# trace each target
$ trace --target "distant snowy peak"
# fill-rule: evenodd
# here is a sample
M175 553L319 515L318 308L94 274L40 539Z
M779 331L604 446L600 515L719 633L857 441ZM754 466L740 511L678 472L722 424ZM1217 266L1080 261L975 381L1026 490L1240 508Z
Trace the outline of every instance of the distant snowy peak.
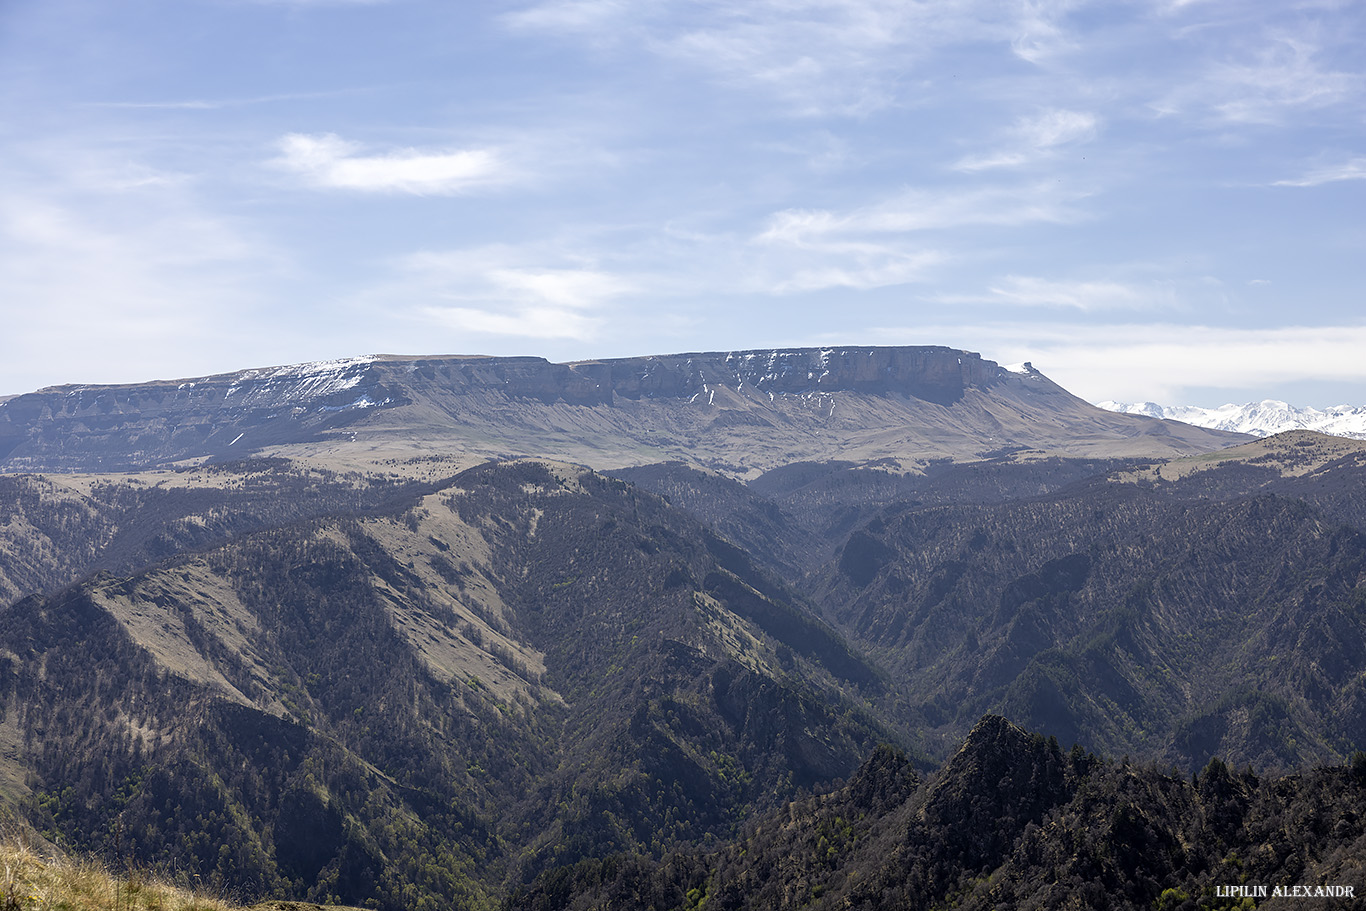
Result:
M1204 408L1193 406L1164 406L1152 402L1124 403L1109 401L1097 403L1098 407L1115 412L1174 420L1200 427L1250 434L1261 437L1296 429L1306 429L1328 434L1366 440L1366 406L1339 405L1323 410L1296 407L1275 399L1241 405L1227 404L1217 408Z

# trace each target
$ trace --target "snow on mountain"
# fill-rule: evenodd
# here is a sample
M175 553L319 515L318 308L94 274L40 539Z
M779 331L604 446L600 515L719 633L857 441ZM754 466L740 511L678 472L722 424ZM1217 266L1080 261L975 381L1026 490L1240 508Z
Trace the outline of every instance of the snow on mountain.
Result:
M1321 410L1308 407L1299 408L1278 400L1266 400L1242 405L1227 404L1217 408L1203 408L1195 406L1164 406L1152 402L1126 403L1107 401L1096 403L1101 408L1114 412L1174 420L1200 427L1251 434L1262 437L1294 429L1308 429L1328 434L1366 440L1366 406L1340 405Z

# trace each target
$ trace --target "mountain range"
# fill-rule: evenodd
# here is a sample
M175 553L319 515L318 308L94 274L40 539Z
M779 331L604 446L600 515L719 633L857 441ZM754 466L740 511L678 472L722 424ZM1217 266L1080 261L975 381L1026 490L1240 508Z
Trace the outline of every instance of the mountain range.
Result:
M1145 420L1096 409L1026 365L1011 371L970 352L934 347L849 347L685 354L554 364L539 358L439 357L365 357L171 381L118 386L60 386L14 397L0 403L0 468L9 471L135 470L197 459L233 459L255 454L336 455L367 460L379 452L402 458L434 450L463 453L470 461L526 455L607 468L677 459L746 479L795 461L895 459L914 463L1029 448L1072 455L1128 456L1189 454L1225 445L1237 438L1173 422Z
M1223 907L1221 885L1278 882L1366 889L1366 442L1299 430L1262 439L1094 408L1026 366L1012 369L948 348L835 348L658 356L557 366L536 358L365 358L142 385L46 389L0 402L0 799L48 840L119 863L149 864L229 894L385 908L636 908Z
M1126 403L1107 401L1099 402L1097 407L1118 413L1142 415L1159 419L1179 421L1190 425L1259 436L1266 436L1296 429L1308 429L1339 436L1366 440L1366 406L1337 405L1323 410L1293 406L1278 400L1265 400L1241 405L1227 404L1217 408L1205 408L1194 406L1163 406L1152 402Z

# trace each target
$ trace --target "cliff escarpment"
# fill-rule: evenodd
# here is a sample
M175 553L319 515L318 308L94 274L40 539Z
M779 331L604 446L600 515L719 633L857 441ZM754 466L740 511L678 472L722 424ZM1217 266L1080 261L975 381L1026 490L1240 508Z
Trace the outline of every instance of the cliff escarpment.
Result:
M1077 455L1167 456L1220 449L1241 437L1093 408L1027 365L1009 370L972 352L940 347L839 347L664 355L557 364L536 357L361 357L190 379L115 386L68 386L45 389L0 402L0 470L75 471L148 469L187 459L234 459L253 454L385 446L438 449L484 457L550 456L603 468L677 459L743 478L801 460L958 459L1023 448Z

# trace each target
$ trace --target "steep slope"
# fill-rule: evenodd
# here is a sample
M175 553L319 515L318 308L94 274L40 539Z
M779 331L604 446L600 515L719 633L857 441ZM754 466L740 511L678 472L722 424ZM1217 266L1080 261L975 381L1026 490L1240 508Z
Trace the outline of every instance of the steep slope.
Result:
M810 596L845 633L887 669L893 687L909 704L900 716L933 753L948 748L982 712L997 711L1064 739L1199 769L1213 754L1276 769L1341 760L1366 743L1360 675L1366 668L1366 615L1362 609L1363 534L1366 530L1366 443L1299 431L1200 456L1146 463L1009 456L902 471L882 464L804 463L773 470L741 490L682 466L655 466L622 472L721 527ZM783 540L802 542L784 552Z
M188 551L207 549L236 535L336 512L373 510L432 489L430 483L381 474L342 474L314 466L299 466L282 459L254 459L188 469L120 475L0 475L0 606L27 595L52 592L94 571L130 572Z
M146 863L185 869L247 896L271 893L392 908L485 907L510 881L611 851L662 851L732 832L750 810L851 772L876 741L900 735L876 721L868 705L885 691L881 676L740 551L661 499L582 469L531 462L484 465L378 514L314 518L254 533L127 577L100 574L51 597L30 596L0 612L4 717L0 777L11 799L27 797L41 827L73 844L109 852L122 831L122 849Z
M1238 436L1103 411L1069 394L1032 368L1010 371L974 353L941 348L848 348L686 354L555 364L536 358L360 358L194 379L124 386L52 388L0 402L0 468L12 471L128 470L202 457L231 458L254 452L409 452L418 446L483 455L557 458L602 468L678 459L742 477L801 460L962 457L1022 447L1079 455L1171 455L1210 451L1237 441Z
M1271 494L1307 502L1327 516L1366 532L1366 442L1297 429L1209 454L1166 461L1116 473L1112 480L1151 489L1182 500L1214 499L1225 500L1261 494Z
M815 563L828 557L828 542L794 515L749 486L723 475L678 462L617 469L609 474L664 497L671 503L690 512L721 535L743 547L749 554L787 579L796 581Z
M864 463L835 462L790 464L768 472L748 483L749 489L786 515L803 531L813 535L823 544L819 552L823 560L830 560L850 534L894 503L918 507L934 505L1000 503L1047 495L1079 482L1123 468L1146 468L1152 460L1047 456L1034 450L967 460L936 460L909 468L895 459Z
M738 840L711 854L679 854L662 863L617 857L538 881L507 905L520 911L620 911L648 907L663 911L770 909L853 909L857 911L1018 908L1160 909L1302 907L1307 899L1333 907L1356 907L1366 889L1366 754L1351 765L1265 780L1215 761L1192 779L1153 767L1115 763L1028 733L998 717L987 717L974 727L956 754L935 774L922 781L896 751L879 748L845 787L758 818Z
M1307 503L1268 494L1217 500L1182 500L1136 485L1098 482L1049 497L994 505L890 508L850 536L815 586L817 599L848 634L886 664L926 724L953 739L975 715L993 709L1062 739L1199 768L1213 753L1275 769L1339 760L1366 743L1366 535L1331 521Z

